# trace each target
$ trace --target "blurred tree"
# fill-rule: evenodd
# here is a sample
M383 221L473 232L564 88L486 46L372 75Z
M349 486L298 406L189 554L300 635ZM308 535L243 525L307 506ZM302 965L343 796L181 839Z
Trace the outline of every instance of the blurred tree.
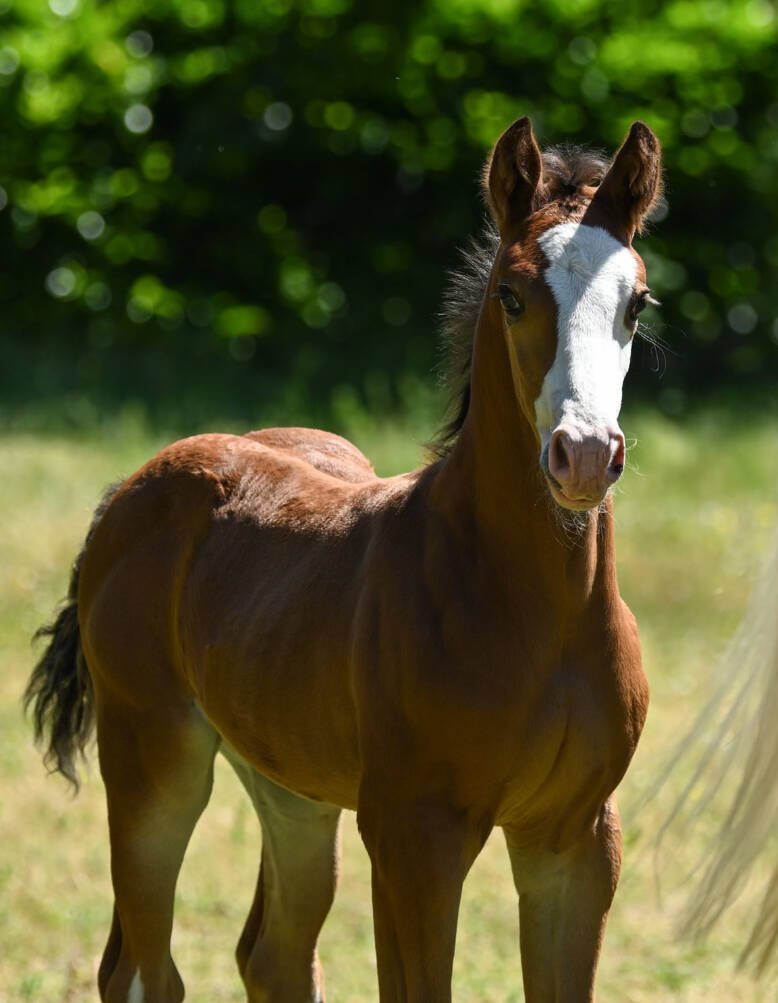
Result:
M489 144L517 114L531 113L540 139L616 148L632 118L642 117L659 133L666 150L668 206L644 250L653 286L665 303L657 327L674 354L659 384L653 349L646 347L632 381L663 393L667 407L680 406L683 394L777 375L778 208L774 196L778 150L777 10L766 0L426 0L385 5L371 0L52 0L1 0L0 86L5 132L0 149L0 236L6 257L0 280L4 358L0 388L9 407L32 395L81 394L103 407L130 398L169 403L197 417L209 410L245 414L277 401L315 413L341 384L354 384L378 405L391 403L403 378L429 370L435 356L435 318L445 270L455 264L455 248L481 225L477 175Z

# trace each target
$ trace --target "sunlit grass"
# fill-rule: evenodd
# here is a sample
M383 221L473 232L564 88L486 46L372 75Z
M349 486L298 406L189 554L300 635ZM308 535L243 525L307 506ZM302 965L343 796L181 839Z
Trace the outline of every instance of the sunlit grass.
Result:
M651 713L639 751L620 793L627 848L623 874L606 937L599 982L601 1003L660 1001L750 1003L775 999L776 985L760 988L732 971L748 917L742 908L734 911L706 946L678 940L672 922L683 895L673 846L657 860L665 897L657 898L652 840L680 782L675 776L659 797L636 813L635 804L704 697L712 670L739 618L777 515L778 434L769 422L738 424L713 411L676 424L641 410L624 418L625 431L638 439L617 498L618 548L622 592L638 616L652 695ZM141 464L165 439L129 422L74 439L10 435L0 440L4 488L0 495L0 643L3 671L0 675L0 773L3 795L0 799L0 1003L28 1000L83 1002L95 999L94 974L107 932L111 902L102 789L94 763L81 795L73 802L60 778L46 777L20 712L19 698L33 661L28 639L64 591L70 563L81 542L102 487ZM180 881L174 952L194 1003L244 1000L232 954L252 896L260 838L250 806L225 763L219 763L213 800L193 839ZM501 835L495 832L466 882L455 968L455 999L475 1003L522 1000L515 900ZM330 996L339 1003L357 1003L376 998L367 858L350 815L344 822L342 885L320 945ZM354 421L350 434L385 474L415 465L431 429L388 420ZM703 836L689 834L691 856Z

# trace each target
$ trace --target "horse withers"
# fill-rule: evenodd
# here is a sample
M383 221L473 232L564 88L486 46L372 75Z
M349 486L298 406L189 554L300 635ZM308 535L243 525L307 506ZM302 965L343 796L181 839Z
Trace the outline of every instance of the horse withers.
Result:
M635 622L617 590L611 486L623 474L625 446L617 415L639 313L650 299L643 264L631 242L660 190L660 146L648 127L636 121L611 164L580 148L539 150L529 120L522 117L499 138L484 174L487 199L495 225L455 282L448 308L449 328L466 335L464 376L457 415L438 443L437 460L411 474L381 479L357 449L336 435L298 428L188 438L169 446L104 499L73 569L70 591L26 692L51 765L71 779L94 722L107 799L115 908L97 982L103 1003L178 1003L185 990L170 953L175 885L188 840L211 791L214 757L220 750L230 761L254 802L264 836L256 895L236 950L250 1003L311 1003L325 998L316 940L335 893L339 811L353 809L370 858L379 987L381 1003L448 1002L462 880L495 825L504 830L518 898L524 987L528 1003L590 1002L603 929L620 871L621 835L613 794L636 748L648 702Z

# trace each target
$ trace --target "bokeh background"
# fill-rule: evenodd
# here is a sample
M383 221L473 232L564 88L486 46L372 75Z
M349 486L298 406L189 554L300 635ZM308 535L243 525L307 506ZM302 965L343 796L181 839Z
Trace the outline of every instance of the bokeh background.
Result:
M94 759L75 803L58 777L46 778L19 703L34 657L28 640L60 598L101 490L179 434L305 422L345 432L388 474L413 466L443 417L437 315L447 273L484 220L478 177L489 146L516 116L530 113L541 143L578 142L613 151L638 116L653 126L665 148L666 198L639 247L661 309L647 318L653 340L637 341L621 422L632 448L616 501L620 584L639 621L653 704L640 748L620 792L626 844L625 868L606 936L599 983L600 1003L757 1003L778 998L774 973L758 984L735 968L752 913L746 893L704 944L678 937L675 922L688 890L688 874L714 836L727 799L655 850L656 835L690 773L683 763L647 804L667 756L709 695L715 670L739 622L776 520L778 328L778 13L768 0L394 0L0 0L0 736L0 1001L89 1002L112 910L103 793ZM254 890L259 829L226 764L219 764L213 800L193 838L179 887L174 952L194 1003L244 1000L232 954ZM472 1003L522 1001L514 897L507 858L497 832L466 882L454 977L455 999ZM341 890L321 942L331 999L356 1003L376 998L367 860L350 816L345 821Z
M352 397L372 411L407 405L435 362L436 314L444 272L456 263L456 248L479 228L483 212L476 181L487 150L501 130L519 114L531 114L541 142L585 143L613 151L636 116L649 122L664 144L668 198L645 250L651 284L663 303L659 332L670 351L639 351L630 382L674 415L699 395L772 381L778 364L778 201L774 198L778 147L778 70L775 5L765 0L640 0L429 0L386 4L360 0L129 0L1 0L0 100L4 109L0 164L0 244L5 258L0 290L3 361L0 374L4 419L35 412L77 425L129 404L182 425L231 416L244 421L269 412L338 413Z

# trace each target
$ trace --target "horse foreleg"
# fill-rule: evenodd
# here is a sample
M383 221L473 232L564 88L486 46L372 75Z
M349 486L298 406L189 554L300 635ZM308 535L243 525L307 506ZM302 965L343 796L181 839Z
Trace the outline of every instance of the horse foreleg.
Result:
M319 1003L324 1001L324 982L316 951L319 933L333 900L337 884L339 808L294 795L255 771L229 751L224 750L254 803L262 827L262 855L255 897L236 951L238 965L250 1003Z
M184 996L184 987L170 955L175 887L184 853L196 822L209 798L212 782L212 766L218 742L216 733L192 707L170 708L159 714L101 703L98 712L97 728L101 770L106 788L111 849L111 868L115 902L112 926L98 974L98 986L103 1003L180 1003Z
M366 780L362 786L358 816L360 831L371 859L374 919L380 1003L450 1003L452 971L459 906L464 879L491 826L475 825L464 814L427 800L401 804Z
M593 828L574 846L559 854L529 850L507 829L505 833L519 900L521 953L526 1003L593 1003L596 968L607 916L617 885L621 865L622 839L615 802L611 799L603 807Z

